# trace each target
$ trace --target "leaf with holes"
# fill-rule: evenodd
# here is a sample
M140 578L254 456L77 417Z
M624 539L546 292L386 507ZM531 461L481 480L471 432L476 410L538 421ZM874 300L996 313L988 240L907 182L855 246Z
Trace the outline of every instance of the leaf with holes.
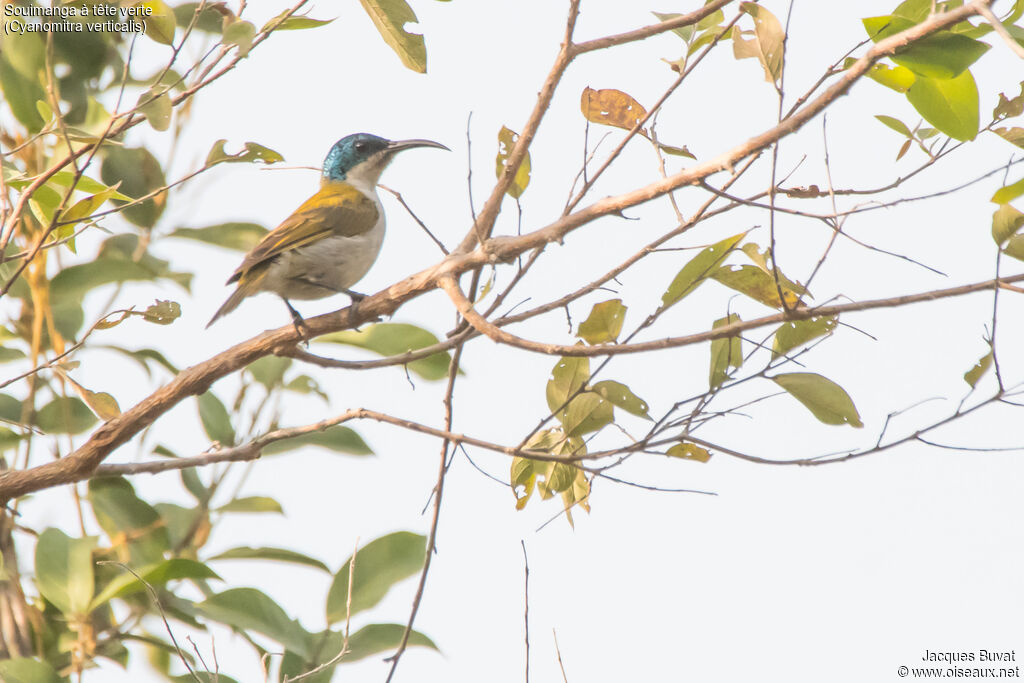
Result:
M556 364L552 370L550 378L546 385L546 398L549 409L554 412L563 407L568 399L580 389L589 377L589 360L585 357L563 357Z
M426 49L423 35L409 32L404 28L409 24L416 24L418 20L414 12L405 0L359 0L364 9L370 17L384 41L392 48L407 68L419 73L426 73Z
M672 445L666 452L668 456L705 463L709 461L712 455L710 451L693 443L687 442Z
M784 355L793 349L803 345L814 339L830 334L835 328L838 322L836 316L814 317L808 319L783 323L775 332L772 347L772 360Z
M645 108L631 96L617 89L604 89L596 90L586 86L581 96L581 110L585 118L592 122L616 127L627 130L633 129L647 114Z
M615 341L620 333L622 328L627 307L623 305L621 299L615 299L598 303L593 306L588 318L579 325L578 336L592 345Z
M501 178L504 173L508 159L520 135L503 125L498 135L498 153L496 159L496 177ZM506 192L514 198L519 198L530 183L531 164L528 150L517 170L515 177Z
M732 35L735 59L755 58L759 61L764 71L766 81L774 83L781 78L784 60L785 32L777 17L762 6L752 2L742 2L739 9L752 17L755 25L752 38L748 40L743 38L744 33L751 33L741 31L738 26L734 26Z
M639 397L626 385L613 380L604 380L598 382L591 387L592 391L601 396L617 407L621 408L630 413L651 420L648 412L649 408L648 403Z
M993 353L991 350L980 358L964 375L964 380L973 388L981 378L988 370L991 366L993 361Z

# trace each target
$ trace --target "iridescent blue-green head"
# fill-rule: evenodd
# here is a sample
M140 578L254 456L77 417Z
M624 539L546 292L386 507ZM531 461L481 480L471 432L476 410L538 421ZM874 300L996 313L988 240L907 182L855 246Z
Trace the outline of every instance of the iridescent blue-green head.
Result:
M382 172L398 152L417 147L433 147L448 150L445 146L433 141L419 139L392 141L368 133L358 133L344 137L334 144L325 159L323 166L323 180L337 181L364 182L375 186Z

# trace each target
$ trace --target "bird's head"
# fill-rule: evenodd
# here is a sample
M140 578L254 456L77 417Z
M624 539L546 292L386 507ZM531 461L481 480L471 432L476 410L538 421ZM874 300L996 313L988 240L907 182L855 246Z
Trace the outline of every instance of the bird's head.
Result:
M382 172L398 152L417 147L433 147L448 150L445 146L429 140L419 139L392 141L368 133L359 133L346 136L334 144L324 161L323 170L324 180L353 182L357 184L366 184L371 188L375 186Z

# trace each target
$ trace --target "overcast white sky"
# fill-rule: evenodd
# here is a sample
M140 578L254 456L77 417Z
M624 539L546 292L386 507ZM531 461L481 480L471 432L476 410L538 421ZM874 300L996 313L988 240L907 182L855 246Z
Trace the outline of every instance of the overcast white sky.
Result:
M1022 454L957 452L917 446L822 468L756 466L717 455L707 464L649 459L630 463L616 474L637 482L714 491L717 497L651 492L597 481L590 515L577 512L575 531L561 519L537 531L559 508L536 500L517 513L511 494L457 457L448 478L436 557L417 624L443 651L411 650L400 664L396 681L523 681L523 539L530 561L531 681L561 681L552 635L555 628L568 681L893 681L929 651L1022 650ZM195 122L179 147L175 177L202 161L214 139L254 140L281 152L289 165L319 165L330 144L351 131L438 140L454 151L403 154L384 177L447 244L456 244L470 224L466 185L466 119L472 111L473 196L481 203L493 181L496 132L503 124L520 131L562 38L566 2L413 3L427 38L429 75L407 72L379 38L358 3L318 4L312 16L339 18L326 29L278 34L195 103ZM991 294L850 317L846 328L803 361L848 389L867 426L862 430L821 425L791 398L779 397L711 427L704 436L765 457L788 459L873 443L887 414L939 396L892 423L899 434L950 412L967 389L961 374L984 353ZM266 458L252 467L244 492L278 497L286 516L238 516L216 528L210 551L246 544L293 547L338 567L355 545L400 528L426 533L430 517L421 513L436 479L437 442L368 423L357 427L378 455L361 459L311 452ZM848 225L860 239L919 258L948 277L841 243L813 289L819 301L835 296L861 299L921 291L991 277L995 246L989 237L993 180L937 202L863 214ZM577 103L583 86L620 88L649 105L676 76L659 58L677 59L682 43L672 35L583 58L569 70L533 149L533 181L523 198L525 231L557 216L582 156L583 122ZM126 286L118 305L180 299L184 317L168 329L129 323L117 329L117 343L131 347L158 344L178 366L190 365L265 329L289 322L284 307L269 295L253 300L207 332L202 327L229 291L221 285L241 255L182 242L157 246L157 254L199 270L193 298L169 286ZM736 62L726 46L683 87L658 119L662 138L707 159L770 125L776 116L773 94L754 61ZM514 443L545 415L544 382L556 359L500 348L481 338L468 347L455 404L456 430ZM240 219L274 226L313 191L316 173L227 165L172 197L160 230ZM870 117L882 113L918 121L903 97L865 82L828 114L832 176L837 187L877 186L914 167L920 155L893 164L900 139ZM673 224L667 201L628 211L637 221L610 219L550 250L522 290L535 299L587 281ZM317 374L332 403L293 399L282 424L302 424L360 406L441 425L441 387L391 369ZM894 2L795 2L786 83L790 101L864 35L858 19L888 12ZM708 349L703 346L615 360L606 376L626 382L657 411L706 387ZM228 586L254 585L269 593L312 630L321 629L328 576L288 566L218 564ZM439 255L393 199L384 196L390 230L379 263L357 288L372 293L437 260ZM629 328L655 307L664 288L692 252L668 252L621 280ZM905 197L956 185L1007 159L1010 148L994 137L907 187ZM577 36L594 37L650 23L649 11L685 11L695 3L627 7L585 0ZM829 236L819 224L782 218L779 259L791 277L804 280ZM994 410L935 436L943 442L1020 446L1019 411ZM789 185L824 185L821 118L781 149L780 168L787 173L806 155ZM124 408L155 388L134 370L111 376L113 358L97 355L80 370L83 385L113 393ZM700 331L723 313L729 295L712 289L664 317L655 336ZM1010 91L1024 72L1002 43L976 69L985 121L999 89ZM623 191L656 178L655 158L637 142L592 197ZM1005 296L1000 320L1006 377L1024 376L1021 296ZM207 448L192 404L182 404L155 429L180 454ZM768 215L750 210L698 229L685 244L706 244L755 226L754 239L766 244ZM407 304L395 317L442 334L452 327L452 308L440 293ZM220 631L215 646L223 672L243 681L259 680L258 663L242 640ZM369 614L376 621L405 622L415 584L410 580ZM134 480L146 499L187 501L175 474ZM516 329L529 338L569 343L564 316L559 314ZM337 680L382 681L387 666L375 658L342 669ZM24 514L62 520L59 491L36 496ZM124 672L112 665L85 680L151 681L143 665ZM505 456L473 452L476 463L502 479L509 474ZM344 305L339 299L299 306L307 315ZM498 230L514 232L514 205L507 203ZM685 212L703 198L692 189L678 195ZM604 293L572 309L580 321ZM229 400L236 384L224 380L214 390ZM746 318L767 310L733 301ZM763 171L743 187L751 192L767 183ZM114 456L118 462L136 457L129 446ZM742 397L775 393L761 384ZM781 17L787 4L764 2Z

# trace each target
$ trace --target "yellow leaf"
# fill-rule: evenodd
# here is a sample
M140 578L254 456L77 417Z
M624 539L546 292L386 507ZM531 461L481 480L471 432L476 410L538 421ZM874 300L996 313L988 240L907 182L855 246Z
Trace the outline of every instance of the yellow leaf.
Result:
M633 129L647 114L645 108L629 95L616 89L607 89L595 90L586 86L581 96L581 110L585 118L591 122L613 126L628 130Z

